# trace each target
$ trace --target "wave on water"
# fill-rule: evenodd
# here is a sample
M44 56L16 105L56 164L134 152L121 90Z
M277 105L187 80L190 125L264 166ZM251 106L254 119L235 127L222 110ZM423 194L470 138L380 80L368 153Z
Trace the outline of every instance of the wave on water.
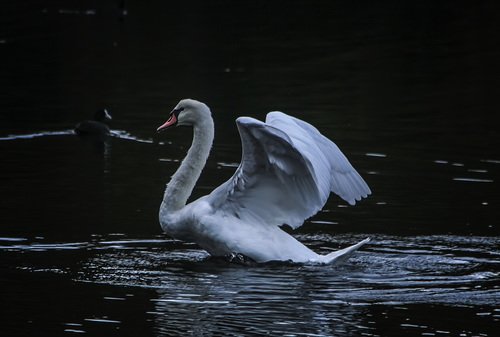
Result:
M72 128L67 130L57 131L42 131L26 134L13 134L1 137L0 136L0 141L11 141L27 139L31 139L43 137L66 136L75 136L76 134ZM128 132L124 130L111 130L110 136L116 138L135 141L142 143L153 143L153 139L143 139L133 135Z
M76 135L76 134L73 129L68 129L70 130L54 131L41 131L33 133L27 134L12 135L8 135L3 137L0 137L0 141L7 141L25 139L32 139L41 137L60 136Z
M99 294L108 309L116 303L122 313L122 305L146 296L148 305L145 313L152 321L156 330L166 334L187 335L202 321L204 330L215 331L215 335L237 335L242 331L257 335L265 335L271 329L274 335L341 336L389 336L379 332L379 322L391 322L397 325L394 336L435 335L443 333L467 336L490 336L498 319L498 307L500 303L499 238L471 236L402 236L372 235L372 240L342 266L309 265L285 263L244 264L213 258L197 246L170 239L162 235L149 238L131 238L124 234L95 235L89 239L75 242L49 242L46 238L0 237L0 252L17 272L32 274L37 283L42 278L39 274L51 274L57 279L70 280L71 288L97 285ZM348 234L333 236L326 234L301 234L298 238L315 250L323 253L350 245L366 235ZM103 316L100 311L70 322L69 330L75 326L83 333L90 324L121 324L123 319L118 315ZM459 317L460 324L450 320L446 325L439 315Z
M30 242L21 238L0 240L0 251L29 251L33 252L60 251L93 252L87 260L80 265L74 276L77 281L163 289L174 288L178 285L186 283L186 277L197 279L201 282L212 281L236 292L243 287L250 287L256 291L266 291L280 293L294 287L310 292L311 300L318 302L339 301L362 304L367 303L390 304L442 303L458 305L500 305L500 258L500 254L497 249L500 239L493 237L434 236L401 237L378 235L342 267L275 263L242 265L214 259L195 245L164 238L145 239L121 238L117 240L104 237L88 242L60 243ZM331 249L324 247L334 243L341 248L358 239L345 235L320 237L304 234L299 239L318 251ZM209 300L220 301L228 300L221 294L213 293ZM36 271L37 266L33 264L32 269Z

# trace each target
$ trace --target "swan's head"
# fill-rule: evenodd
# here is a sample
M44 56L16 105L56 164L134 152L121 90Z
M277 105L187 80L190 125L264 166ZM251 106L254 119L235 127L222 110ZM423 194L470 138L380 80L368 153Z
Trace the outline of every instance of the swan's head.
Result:
M168 120L157 129L157 132L160 132L172 126L194 126L205 123L206 121L211 120L211 114L210 110L207 105L201 102L191 99L184 99L179 102L171 112Z

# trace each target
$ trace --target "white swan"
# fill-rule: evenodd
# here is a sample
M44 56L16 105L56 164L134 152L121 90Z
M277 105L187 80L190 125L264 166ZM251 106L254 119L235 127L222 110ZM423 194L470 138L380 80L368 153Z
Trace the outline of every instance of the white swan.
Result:
M269 112L265 123L249 117L239 117L236 121L242 144L242 160L237 170L230 179L210 193L186 205L188 199L206 163L214 138L214 126L209 107L197 100L185 99L180 101L171 113L168 121L158 128L158 132L173 126L193 126L193 143L184 160L167 185L159 213L161 227L169 235L180 240L194 242L214 256L241 254L258 262L277 260L289 260L297 262L332 263L345 260L357 249L370 240L366 239L350 247L325 255L315 253L279 227L284 224L297 228L308 218L315 214L324 206L331 191L352 205L358 200L371 194L369 187L334 143L322 135L310 124L280 112Z

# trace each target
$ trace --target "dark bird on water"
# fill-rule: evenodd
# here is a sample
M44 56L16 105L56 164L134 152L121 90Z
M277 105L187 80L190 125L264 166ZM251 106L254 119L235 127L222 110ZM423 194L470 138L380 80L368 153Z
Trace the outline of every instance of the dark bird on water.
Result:
M90 135L101 136L105 136L110 134L110 129L108 123L113 119L106 109L101 109L96 112L93 120L88 120L78 123L74 129L75 133L81 136Z

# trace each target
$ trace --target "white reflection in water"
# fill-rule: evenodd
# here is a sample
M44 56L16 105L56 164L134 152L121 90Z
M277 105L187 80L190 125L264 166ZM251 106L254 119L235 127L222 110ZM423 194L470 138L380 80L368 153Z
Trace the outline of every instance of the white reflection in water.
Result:
M371 152L369 153L365 153L366 156L371 157L378 157L383 158L387 157L387 155L383 153L379 153Z
M488 173L488 170L484 169L469 169L466 171L470 172L477 173Z
M62 136L72 136L76 135L73 129L66 129L68 130L54 131L38 131L33 133L25 134L13 134L1 137L0 136L0 141L7 141L27 139L31 139L43 137ZM152 139L143 139L139 137L135 136L124 130L111 130L110 136L126 140L131 140L136 142L152 144L153 143Z
M179 159L163 158L159 158L159 161L166 162L174 162L176 163L180 161Z
M481 162L493 164L500 164L500 160L490 159L482 159Z
M64 332L75 333L80 333L85 334L86 332L85 330L73 329L65 329Z
M0 137L0 141L20 140L21 139L31 139L40 137L55 136L60 136L75 135L75 133L72 128L68 130L56 131L41 131L33 133L28 134L10 135L2 137Z
M479 178L473 177L464 176L460 177L452 177L453 181L465 182L476 183L493 183L495 179L485 178ZM482 168L471 168L465 169L465 163L457 162L451 162L451 167L452 166L458 168L464 168L464 173L467 172L470 174L484 174L489 172L489 170ZM434 163L445 165L450 163L449 161L445 160L434 160ZM497 163L497 160L480 160L480 162L487 163Z
M154 140L150 139L143 139L139 137L135 136L124 130L111 130L111 135L118 138L126 140L129 140L141 143L145 143L152 144Z
M455 181L469 182L486 183L491 183L495 181L491 179L483 179L464 177L456 177L452 179Z
M218 167L221 168L236 168L241 164L237 163L233 163L221 162L217 162Z
M120 322L122 321L108 319L106 318L85 318L84 321L90 322L101 323L118 324L122 323Z
M27 239L26 238L12 237L0 237L0 242L3 241L12 242L16 242L27 241Z

